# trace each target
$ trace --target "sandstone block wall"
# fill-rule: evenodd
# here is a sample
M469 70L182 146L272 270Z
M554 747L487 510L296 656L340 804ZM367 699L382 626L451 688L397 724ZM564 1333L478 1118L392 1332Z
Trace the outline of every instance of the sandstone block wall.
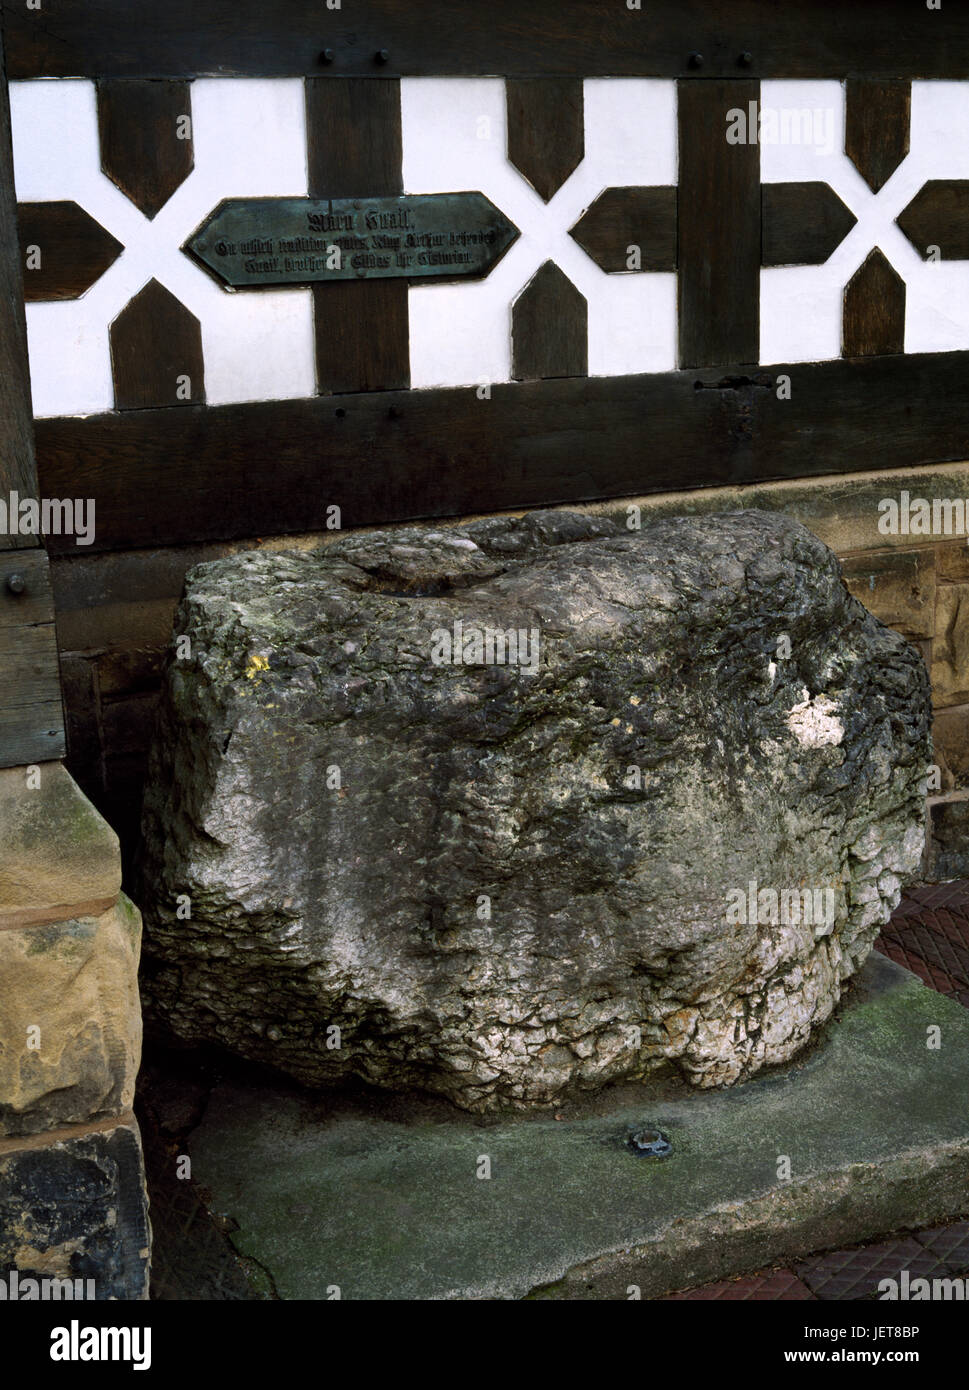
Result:
M131 1110L141 1047L141 1019L137 975L141 938L140 913L121 891L121 865L118 838L59 762L0 769L0 1276L10 1297L40 1296L27 1281L73 1280L76 1296L105 1300L147 1298L149 1231L139 1131Z

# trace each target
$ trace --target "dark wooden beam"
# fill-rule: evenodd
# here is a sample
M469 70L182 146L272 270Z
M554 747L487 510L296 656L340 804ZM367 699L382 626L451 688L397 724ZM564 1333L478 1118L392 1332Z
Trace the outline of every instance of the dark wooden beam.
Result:
M112 235L74 201L49 201L36 203L19 203L17 207L21 254L24 266L24 293L27 302L75 299L89 289L125 248Z
M779 365L752 374L740 363L722 369L620 377L584 377L493 385L490 400L480 400L476 388L382 392L331 398L38 420L37 429L41 481L46 495L95 497L98 530L92 551L325 530L328 505L339 504L346 527L599 499L730 483L848 473L872 467L907 467L969 457L969 351ZM792 379L791 399L778 400L771 382L782 372ZM50 548L74 552L73 538L49 537ZM916 410L911 403L928 400L932 410Z
M586 376L588 368L587 330L588 308L585 297L553 261L545 261L512 305L512 375L517 380Z
M120 410L195 404L204 402L204 366L199 319L161 284L152 279L126 306L110 326L109 332L116 407Z
M402 193L402 140L399 81L383 78L369 82L321 78L307 84L306 96L309 196L314 197L340 196L347 197Z
M202 75L310 75L321 72L320 53L329 48L333 56L326 70L337 76L470 75L645 76L673 78L690 75L690 52L702 52L704 76L736 76L742 52L750 52L749 74L758 77L846 78L848 74L963 79L969 69L969 7L951 0L932 12L919 0L879 0L875 21L870 3L832 4L830 0L801 0L795 5L768 4L763 0L645 0L639 10L594 0L421 0L419 7L401 0L367 0L366 6L330 10L319 0L168 0L163 4L132 4L130 0L47 0L40 9L29 9L23 0L4 0L12 76L151 77L181 78Z
M194 168L193 140L191 133L191 99L189 83L175 81L112 79L97 82L97 98L102 170L148 218L153 218Z
M909 151L911 84L908 80L884 80L866 76L849 78L845 85L845 152L874 192L878 192L895 171Z
M7 498L12 490L23 496L36 497L37 487L22 273L18 245L16 196L14 186L9 103L4 64L3 35L0 31L0 500ZM0 530L0 550L38 546L38 538L12 535ZM0 765L4 765L3 749L0 745Z
M844 294L843 343L842 351L844 358L904 353L906 284L876 246L846 285Z
M308 190L311 197L373 196L402 193L402 137L399 80L364 80L319 78L306 82L306 112L308 159ZM410 382L408 287L406 281L389 279L364 282L336 282L313 286L317 387L321 394L406 387Z
M14 766L56 759L64 756L65 742L48 558L45 550L38 546L30 551L0 551L0 766Z
M676 188L672 186L608 187L595 200L570 230L570 234L603 271L617 273L638 269L645 272L675 270L677 250L676 225ZM630 250L638 251L637 264L630 265Z
M760 95L757 81L686 80L678 83L679 175L677 204L679 360L681 366L757 363L759 355L759 285L761 254L760 150L756 142L728 143L728 113L737 109L746 115Z
M896 220L898 225L924 259L934 258L940 260L969 259L969 180L933 180L926 182Z
M805 182L771 183L762 185L762 266L817 265L825 262L858 220L826 182Z
M21 534L21 501L39 503L41 498L35 456L22 278L18 239L7 80L4 63L3 35L0 29L0 515L4 524L0 528L0 767L10 767L62 757L65 746L48 558L38 534Z
M584 113L583 84L581 78L549 78L525 79L509 78L506 83L507 143L509 160L547 203L584 158Z

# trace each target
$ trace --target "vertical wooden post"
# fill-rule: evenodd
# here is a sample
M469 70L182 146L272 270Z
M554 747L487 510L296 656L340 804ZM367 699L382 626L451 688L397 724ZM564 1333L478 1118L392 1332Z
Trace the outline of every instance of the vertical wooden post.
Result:
M760 90L758 81L687 79L678 82L679 178L677 200L679 341L679 364L685 368L759 362L759 284L761 255L760 156L756 118ZM727 137L731 112L741 112L747 124L746 139L733 144Z
M9 104L2 34L0 28L0 524L0 768L59 758L64 755L64 731L48 560L38 533L20 530L20 503L24 498L39 501L27 352L25 314L17 228Z
M22 496L36 496L37 490L23 292L16 218L16 195L14 186L8 90L0 29L0 500L7 500L12 489ZM10 535L0 532L0 549L38 546L40 537Z
M362 197L402 193L402 139L399 79L307 78L306 88L309 194L313 197ZM313 286L318 392L322 394L404 388L410 386L408 288L406 280L337 281Z

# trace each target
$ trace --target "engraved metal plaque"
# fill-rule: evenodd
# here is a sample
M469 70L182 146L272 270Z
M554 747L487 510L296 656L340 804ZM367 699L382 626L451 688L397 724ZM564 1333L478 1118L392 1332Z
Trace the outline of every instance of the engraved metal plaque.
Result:
M339 199L269 198L226 200L219 205L182 247L227 286L237 288L385 278L452 280L485 276L519 235L518 229L480 192Z

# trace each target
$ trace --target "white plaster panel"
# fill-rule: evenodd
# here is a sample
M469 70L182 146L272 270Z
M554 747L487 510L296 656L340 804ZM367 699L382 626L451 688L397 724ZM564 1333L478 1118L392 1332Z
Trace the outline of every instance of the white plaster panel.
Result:
M767 81L762 84L762 106L779 112L808 110L822 115L812 126L821 136L812 143L761 143L761 175L764 182L820 180L828 183L859 220L823 266L770 268L761 271L761 360L763 364L830 359L841 355L843 288L876 245L906 282L905 350L911 353L969 348L969 265L958 262L925 263L894 222L928 178L969 178L969 83L920 81L913 82L910 152L880 191L874 194L844 152L844 89L834 81Z
M586 157L547 204L508 160L503 79L414 78L401 81L405 192L481 191L513 221L522 234L485 280L463 284L413 286L409 292L412 385L417 386L458 386L511 379L511 304L544 261L552 258L587 298L589 313L589 370L592 375L666 370L675 364L675 277L670 274L605 275L567 233L603 188L615 185L675 183L675 95L673 82L632 79L591 80L584 82Z
M907 282L905 351L920 352L969 349L969 261L923 261L916 257L905 275ZM916 190L927 179L969 179L969 82L925 81L912 83L912 155L922 179L914 181Z
M74 199L126 247L112 267L77 301L28 304L26 312L35 415L85 414L113 407L107 325L152 277L164 285L201 320L207 399L211 403L310 396L315 390L311 294L304 289L227 293L179 250L183 242L221 199L234 196L306 195L307 189L303 87L300 79L211 79L191 84L195 169L151 222L100 171L94 83L74 80L14 82L10 85L17 194L21 200Z
M227 293L179 250L192 231L224 197L307 194L303 90L300 79L209 78L192 83L195 170L151 222L100 171L94 83L68 79L15 82L10 86L17 195L22 200L74 199L126 247L118 261L77 301L28 304L27 323L35 413L40 416L98 412L113 407L107 326L151 277L159 280L201 320L209 403L306 397L315 394L312 298L306 289ZM507 159L504 81L500 79L414 78L401 81L405 191L434 193L480 189L519 227L522 236L483 281L414 285L409 292L413 386L456 386L509 380L511 304L545 260L553 259L586 297L589 311L589 372L594 375L670 370L676 363L676 277L670 273L605 274L567 233L600 192L609 186L674 184L677 177L675 83L641 79L588 79L584 85L586 157L547 205ZM912 88L911 152L882 190L874 195L844 153L844 91L833 81L767 81L762 84L762 109L813 113L811 141L760 143L763 181L827 181L859 221L823 267L777 267L761 271L761 362L826 360L840 355L843 287L877 244L907 282L906 351L969 349L969 262L924 262L893 222L928 178L969 178L969 82L915 81Z

